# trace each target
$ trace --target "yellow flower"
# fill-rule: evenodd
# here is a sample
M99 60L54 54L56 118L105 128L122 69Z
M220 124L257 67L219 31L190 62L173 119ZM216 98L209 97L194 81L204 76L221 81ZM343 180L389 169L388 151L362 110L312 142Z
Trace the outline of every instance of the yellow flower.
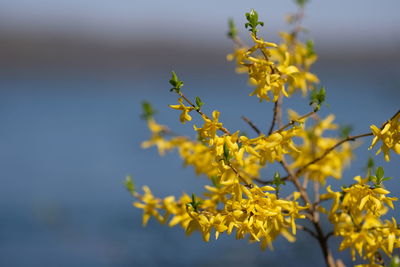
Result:
M304 96L313 87L309 85L319 83L318 77L310 72L311 65L317 60L317 56L315 53L311 53L305 44L301 42L293 35L288 33L283 32L279 34L284 41L279 45L277 49L270 50L272 59L279 62L283 62L290 58L289 64L294 66L297 68L297 72L295 78L288 80L288 93L291 94L297 90L301 90ZM285 54L289 53L289 57Z
M395 153L400 154L400 111L395 116L384 125L383 129L379 129L377 126L373 125L370 127L374 136L373 140L369 149L372 149L376 145L378 141L382 141L382 145L376 153L377 154L383 152L386 161L390 161L390 150L393 150Z
M180 122L184 124L187 122L185 121L191 121L192 119L192 118L189 114L190 111L194 110L194 108L189 106L185 106L183 103L183 98L179 98L178 101L179 101L179 105L169 105L169 107L170 107L177 110L181 110L182 112L180 116Z
M236 72L239 73L243 73L247 72L248 68L241 63L245 60L246 55L248 51L248 48L244 47L240 47L242 48L236 48L232 54L228 54L227 56L227 60L230 61L236 60Z
M220 111L215 110L212 114L212 119L206 118L208 117L203 116L204 123L202 127L198 129L194 124L194 128L198 133L202 140L203 139L213 139L216 135L217 130L221 129L223 124L218 121L220 115Z
M322 136L326 130L336 129L337 125L332 123L334 119L334 115L329 115L324 119L319 121L313 126L309 128L300 130L298 135L302 141L301 145L297 146L298 150L290 154L295 161L290 165L293 168L301 167L321 156L329 149L339 142L339 139L330 137L324 137ZM302 175L315 181L319 181L320 183L325 184L327 177L333 177L337 179L341 179L343 170L349 163L352 157L352 150L349 143L343 143L341 147L334 150L315 163L310 165L302 171ZM294 111L289 111L293 119L299 117Z
M154 118L150 118L147 122L148 123L148 127L152 134L151 138L148 140L143 142L142 144L142 148L148 148L153 146L157 146L160 155L164 155L166 151L171 150L173 147L170 142L164 139L163 134L168 131L167 127L166 127L155 122Z
M145 193L140 200L144 203L136 202L135 201L134 206L138 208L143 209L143 226L147 225L147 223L151 216L154 216L157 220L162 221L162 216L159 214L158 209L162 208L161 203L161 201L153 196L151 190L146 186L144 186L143 189Z
M329 185L327 189L328 193L321 195L321 200L333 199L334 200L329 213L329 219L334 225L334 234L343 238L339 250L350 249L353 259L356 260L356 252L361 258L370 260L371 266L374 266L376 259L376 253L382 251L390 257L394 248L400 247L400 231L394 218L390 221L383 221L379 218L387 212L387 206L393 208L393 202L398 199L386 196L391 192L383 188L373 188L366 184L362 178L358 176L354 179L359 182L347 188L342 188L342 192L333 192Z

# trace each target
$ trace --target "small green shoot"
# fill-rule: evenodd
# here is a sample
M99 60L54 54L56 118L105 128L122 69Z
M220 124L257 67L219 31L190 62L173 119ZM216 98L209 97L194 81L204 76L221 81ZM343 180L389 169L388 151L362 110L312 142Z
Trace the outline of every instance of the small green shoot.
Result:
M184 83L182 82L184 81L179 80L179 79L174 71L171 72L172 75L171 80L170 78L169 83L173 86L170 90L171 92L173 91L177 91L175 92L180 93L180 90Z

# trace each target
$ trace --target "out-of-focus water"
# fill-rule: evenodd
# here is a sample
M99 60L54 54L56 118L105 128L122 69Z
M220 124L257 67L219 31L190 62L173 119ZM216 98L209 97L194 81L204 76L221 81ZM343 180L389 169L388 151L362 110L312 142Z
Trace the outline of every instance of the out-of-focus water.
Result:
M160 123L167 124L177 132L191 134L192 126L179 124L177 111L170 110L166 105L176 103L176 96L169 92L167 71L162 75L135 75L130 77L70 75L33 75L0 77L0 266L188 266L216 266L221 264L255 266L284 266L295 262L297 266L324 266L317 243L301 232L295 245L279 238L274 244L275 252L261 252L258 246L223 235L220 240L204 243L198 233L186 238L182 229L163 226L152 220L146 228L141 227L141 211L131 206L132 200L121 183L126 174L132 174L138 188L147 183L158 196L188 192L200 192L206 180L195 177L190 168L184 169L175 152L160 159L155 149L142 150L139 144L149 136L145 123L139 117L141 100L149 100L159 112L156 118ZM354 133L365 133L371 123L380 124L400 108L399 80L394 73L376 72L374 67L366 70L361 67L341 68L322 68L318 74L327 87L329 107L324 107L321 114L336 113L338 122L354 125ZM272 104L259 103L254 97L245 97L252 90L246 86L245 78L231 73L205 71L183 75L189 97L201 96L207 112L215 108L221 111L221 119L229 129L239 129L251 133L251 129L240 119L241 114L248 116L262 128L266 129L271 119ZM359 174L371 152L367 151L370 139L366 139L358 149L352 167L344 173L345 183L350 183L353 176ZM378 155L376 162L385 167L387 175L395 177L389 184L395 193L399 193L398 178L400 157L396 155L389 165ZM285 104L302 113L309 111L306 100L296 95ZM349 254L339 254L348 264Z

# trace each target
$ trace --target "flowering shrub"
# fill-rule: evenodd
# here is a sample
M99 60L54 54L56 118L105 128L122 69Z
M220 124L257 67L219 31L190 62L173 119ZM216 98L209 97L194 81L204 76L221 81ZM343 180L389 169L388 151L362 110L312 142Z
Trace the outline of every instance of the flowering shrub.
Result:
M131 178L126 179L126 185L136 199L134 206L143 210L143 226L152 217L171 226L179 225L189 234L195 231L200 231L205 242L213 235L217 239L222 234L235 234L237 239L247 238L252 242L258 242L262 249L272 247L272 243L280 234L290 242L294 242L297 231L304 231L317 240L322 249L327 266L344 266L339 259L334 259L327 242L330 237L338 237L341 241L339 250L349 249L354 261L357 256L366 261L368 266L383 266L382 254L392 257L394 248L400 247L400 231L395 218L384 217L396 200L383 185L391 177L385 177L383 167L374 168L372 159L364 177L356 176L354 183L334 191L329 184L329 178L341 179L343 170L351 161L353 147L349 142L360 138L373 136L370 150L381 141L381 146L377 153L383 152L385 160L389 162L391 151L400 154L400 111L379 126L372 125L369 133L350 136L346 128L339 137L327 137L324 132L338 128L332 115L322 119L317 115L325 99L325 88L319 86L319 78L311 72L311 66L318 59L311 42L301 43L299 36L303 29L301 23L305 1L298 1L299 12L288 17L288 22L295 26L291 33L281 33L282 42L277 44L266 41L258 35L258 27L263 26L255 10L246 13L247 22L244 26L249 30L252 44L246 47L237 35L237 30L231 20L229 35L235 45L234 52L226 58L236 62L236 71L246 73L253 90L249 95L273 104L273 118L268 132L262 132L249 118L244 118L257 136L252 138L226 128L220 120L220 112L215 109L210 116L202 111L203 101L198 97L193 101L185 96L182 82L173 71L170 82L172 91L178 95L178 103L169 107L180 112L179 120L184 124L192 120L193 113L198 113L204 125L193 125L197 139L174 135L166 126L157 123L153 118L154 111L149 103L143 104L145 118L151 133L151 138L143 143L144 148L155 146L161 155L176 149L186 165L193 166L195 173L207 177L210 182L202 196L184 194L178 198L170 196L163 199L155 197L147 186L143 187L144 194L136 192ZM282 101L299 91L305 96L310 95L310 112L301 116L291 109L287 111L289 121L284 125ZM285 172L284 177L277 171L271 180L261 179L260 171L271 164L280 164ZM333 232L328 233L322 227L319 219L324 213L333 227ZM287 183L292 183L297 190L286 196L280 195L280 189ZM328 210L321 205L324 201L332 202ZM307 188L313 182L314 194L310 195ZM310 221L312 228L306 227L304 221ZM326 193L319 195L321 185Z

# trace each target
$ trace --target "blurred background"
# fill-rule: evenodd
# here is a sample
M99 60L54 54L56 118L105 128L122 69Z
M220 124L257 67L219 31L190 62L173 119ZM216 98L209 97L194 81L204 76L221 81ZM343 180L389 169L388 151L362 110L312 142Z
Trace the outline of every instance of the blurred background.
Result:
M255 8L266 25L260 33L269 40L278 41L278 30L289 30L284 21L284 15L296 11L294 3L288 0L276 1L221 1L61 0L0 0L0 266L188 266L216 266L221 264L255 266L283 266L295 262L299 266L323 266L323 260L317 244L302 232L294 245L280 238L274 243L275 251L260 252L259 245L225 236L205 244L199 235L185 236L182 229L163 226L152 220L146 228L141 227L141 211L131 206L132 199L122 183L125 176L132 173L136 186L149 185L155 194L162 197L173 194L200 192L206 181L201 177L196 178L190 168L184 169L175 152L160 159L155 149L142 150L139 144L149 136L145 123L140 118L142 100L149 100L158 111L156 120L183 134L192 134L191 125L180 125L176 113L166 106L176 103L176 96L169 92L168 79L173 68L185 82L185 91L189 97L201 96L207 112L217 109L222 113L221 119L228 128L252 132L239 116L247 115L262 128L267 128L272 116L272 105L258 102L255 97L243 97L250 92L245 75L235 75L233 64L226 61L226 54L231 53L232 43L226 37L228 17L234 18L245 41L247 34L243 28L245 12ZM370 124L381 124L400 108L400 28L400 1L338 0L334 1L312 1L306 9L304 24L311 32L303 38L314 40L319 60L313 69L327 89L329 107L324 107L321 114L335 113L337 123L354 125L354 134L367 132ZM358 148L351 169L345 170L343 183L351 183L353 176L361 174L367 158L374 153L366 150L371 139L366 139ZM387 183L398 196L399 155L394 155L390 164L383 162L382 156L376 157L377 164L384 166L387 175L397 178ZM301 113L308 112L307 100L296 94L286 104ZM351 261L348 253L337 253L349 266ZM332 242L333 250L338 242Z

